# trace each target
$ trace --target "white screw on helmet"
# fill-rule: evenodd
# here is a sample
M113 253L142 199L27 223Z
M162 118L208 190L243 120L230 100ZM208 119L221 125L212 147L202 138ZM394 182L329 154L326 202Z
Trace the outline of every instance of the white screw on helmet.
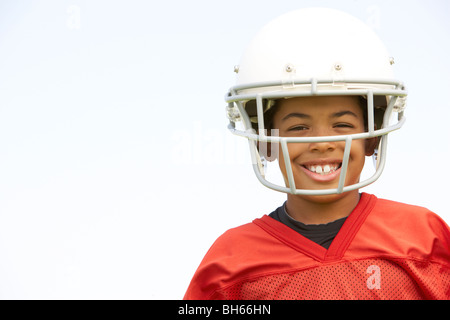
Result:
M291 12L277 18L265 26L255 37L246 49L239 65L234 68L237 78L236 85L230 89L225 98L230 121L229 128L232 133L248 139L255 173L260 182L271 189L294 194L320 195L340 193L361 188L373 182L381 175L386 161L387 134L400 128L405 120L403 114L406 104L406 93L403 83L394 78L393 65L394 61L376 34L361 21L350 15L333 9L317 8L309 8ZM264 123L264 114L275 99L320 95L348 95L363 96L367 101L367 132L355 134L324 137L282 137L266 134ZM296 188L289 161L288 143L312 143L324 141L345 141L345 148L338 188L333 189L313 190ZM344 185L351 143L356 139L366 139L374 137L380 137L375 174L367 180L351 185ZM286 162L288 187L266 180L264 169L265 155L258 146L266 143L280 145ZM374 109L384 108L383 123L375 127ZM243 129L237 129L236 122L242 122ZM393 113L397 114L396 121L391 123Z

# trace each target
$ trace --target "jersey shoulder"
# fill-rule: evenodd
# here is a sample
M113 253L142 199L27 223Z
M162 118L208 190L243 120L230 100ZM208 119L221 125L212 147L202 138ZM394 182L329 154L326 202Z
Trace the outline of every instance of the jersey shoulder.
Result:
M251 261L260 260L262 256L266 258L267 250L282 250L284 245L253 222L252 222L228 230L218 237L206 254L203 262L220 261L221 264L228 265L243 264L245 260L249 262Z
M225 286L235 278L238 271L238 266L243 269L245 264L247 264L251 256L245 256L252 253L251 248L257 247L258 239L264 236L260 231L258 227L252 223L248 223L238 227L230 229L217 238L203 258L192 279L185 295L184 299L190 300L205 299L210 299L212 294L219 288Z
M248 278L292 268L292 262L298 253L272 236L261 228L256 223L252 222L235 228L230 229L217 238L204 257L194 275L189 286L184 298L187 299L211 299L216 291Z
M430 229L442 234L443 230L445 234L449 232L449 227L443 219L439 215L424 207L404 203L385 199L378 199L374 209L375 215L384 217L385 223L397 224L404 229L407 229L414 233L424 229Z
M426 208L394 201L382 199L378 199L372 211L368 216L360 230L357 239L364 242L366 238L371 243L358 244L375 251L402 256L408 256L420 259L433 260L449 265L450 253L450 229L444 220L433 212Z

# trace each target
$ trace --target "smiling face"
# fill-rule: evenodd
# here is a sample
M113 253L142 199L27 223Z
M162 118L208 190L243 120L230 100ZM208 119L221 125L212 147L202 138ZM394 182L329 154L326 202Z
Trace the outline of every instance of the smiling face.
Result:
M344 135L364 132L365 125L363 113L358 96L317 96L315 97L303 97L279 100L272 119L273 127L279 129L279 135L283 137L310 137ZM289 143L288 147L291 165L295 182L297 189L326 189L337 188L341 169L345 146L344 140L336 142L304 143ZM364 140L354 140L352 142L345 185L358 183L365 161L365 156L372 154L374 144ZM288 185L285 163L282 153L280 152L279 163L286 185Z

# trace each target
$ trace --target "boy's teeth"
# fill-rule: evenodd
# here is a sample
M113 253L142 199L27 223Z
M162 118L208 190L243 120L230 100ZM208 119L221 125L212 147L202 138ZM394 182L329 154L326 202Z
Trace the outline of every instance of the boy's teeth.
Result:
M337 170L338 166L339 165L328 165L329 164L322 166L323 165L309 166L307 167L309 171L324 175L324 174L328 174Z

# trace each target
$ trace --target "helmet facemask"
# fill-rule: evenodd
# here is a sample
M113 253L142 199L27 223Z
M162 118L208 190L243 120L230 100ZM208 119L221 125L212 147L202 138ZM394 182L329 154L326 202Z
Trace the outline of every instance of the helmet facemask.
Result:
M305 81L299 82L300 90L292 90L288 93L275 90L254 94L252 98L247 94L238 94L243 89L238 86L232 88L226 98L230 123L228 127L231 132L248 139L251 155L253 169L259 181L264 185L275 190L292 194L317 195L337 194L361 188L374 182L381 174L386 164L387 134L400 128L404 124L403 108L406 95L403 85L399 82L381 82L369 84L369 80L365 81L366 89L338 90L328 90L329 86L332 82L321 81L325 90L321 90L314 78L309 84L310 92L305 91ZM308 137L280 137L277 129L270 126L270 120L271 114L275 109L276 100L308 96L319 96L321 95L351 95L358 96L365 105L365 111L366 131L362 133L347 135ZM296 187L290 161L288 143L316 143L325 141L345 141L345 147L338 187L331 189L314 190L300 189ZM358 183L350 185L345 185L345 180L348 167L351 144L354 140L378 138L379 143L374 154L376 158L374 172L372 176ZM287 186L269 180L268 171L269 163L277 159L280 152L283 153L288 181ZM237 129L236 124L241 121L241 129ZM352 86L352 82L346 81L346 86ZM361 79L354 84L361 85ZM387 85L392 88L380 88ZM276 87L273 83L271 87Z

